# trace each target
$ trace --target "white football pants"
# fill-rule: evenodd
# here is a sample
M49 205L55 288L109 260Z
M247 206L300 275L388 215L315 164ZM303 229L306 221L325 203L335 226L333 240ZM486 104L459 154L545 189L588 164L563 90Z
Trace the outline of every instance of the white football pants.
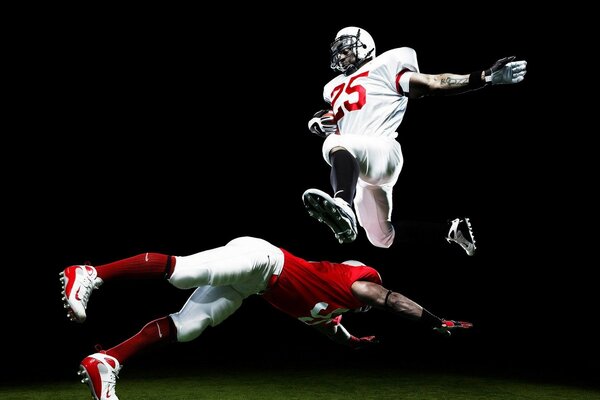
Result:
M336 147L342 147L349 151L358 161L360 168L359 177L354 200L354 207L359 224L364 228L368 239L374 246L385 248L390 247L394 240L395 232L391 220L393 204L392 197L393 188L397 181L403 165L403 157L400 144L395 138L354 135L343 135L331 134L325 140L322 147L323 158L331 166L329 157L331 150Z
M197 288L188 299L180 311L170 315L177 329L177 338L180 343L195 339L209 326L216 326L230 316L241 306L243 299L266 289L272 274L280 274L283 267L284 257L283 252L277 247L262 239L250 237L239 237L220 247L204 251L188 256L178 256L169 282L174 286L181 289Z

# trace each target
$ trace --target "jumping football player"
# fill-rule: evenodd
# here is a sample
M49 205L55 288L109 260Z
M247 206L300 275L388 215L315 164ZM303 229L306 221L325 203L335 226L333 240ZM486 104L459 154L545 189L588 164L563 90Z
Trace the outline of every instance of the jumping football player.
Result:
M469 218L457 218L447 224L423 223L398 221L395 229L392 223L392 192L403 166L403 157L397 131L403 119L409 99L421 98L425 96L459 94L492 85L515 84L523 81L526 73L526 61L513 61L515 57L502 58L488 69L462 74L446 73L434 75L420 73L415 50L408 47L395 48L377 56L375 43L368 31L352 26L341 29L330 46L330 67L340 73L324 86L323 96L328 108L316 113L308 123L309 131L325 138L322 148L322 156L331 167L330 179L333 195L312 187L303 193L303 201L309 215L328 225L340 243L352 243L357 237L357 225L363 227L369 241L376 247L389 248L398 235L404 240L423 238L456 243L470 256L475 253L476 243Z

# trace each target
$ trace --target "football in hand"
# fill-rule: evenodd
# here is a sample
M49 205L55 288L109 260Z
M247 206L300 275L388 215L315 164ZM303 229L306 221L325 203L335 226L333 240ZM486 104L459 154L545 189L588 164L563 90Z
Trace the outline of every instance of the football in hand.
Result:
M332 110L330 110L326 112L321 116L321 120L323 124L331 125L335 125L336 124L335 120L335 116Z

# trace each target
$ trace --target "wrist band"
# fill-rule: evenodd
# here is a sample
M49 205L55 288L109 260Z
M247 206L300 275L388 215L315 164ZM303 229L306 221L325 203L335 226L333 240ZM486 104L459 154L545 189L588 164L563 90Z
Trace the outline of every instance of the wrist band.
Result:
M477 72L472 72L469 76L469 81L467 87L470 89L477 89L482 87L485 86L485 81L481 79L482 71L475 71Z

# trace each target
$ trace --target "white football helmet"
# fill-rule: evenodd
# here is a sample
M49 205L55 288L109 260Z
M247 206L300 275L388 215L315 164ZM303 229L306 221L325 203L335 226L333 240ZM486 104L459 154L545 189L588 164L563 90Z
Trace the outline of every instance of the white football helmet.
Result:
M347 260L342 263L343 264L345 264L353 266L365 266L367 265L357 260Z
M376 50L374 41L370 34L362 28L356 27L346 27L337 32L335 40L330 44L330 67L335 70L338 70L348 75L355 71L367 60L376 57ZM350 49L354 56L355 60L351 62L341 60L341 52L346 49Z

